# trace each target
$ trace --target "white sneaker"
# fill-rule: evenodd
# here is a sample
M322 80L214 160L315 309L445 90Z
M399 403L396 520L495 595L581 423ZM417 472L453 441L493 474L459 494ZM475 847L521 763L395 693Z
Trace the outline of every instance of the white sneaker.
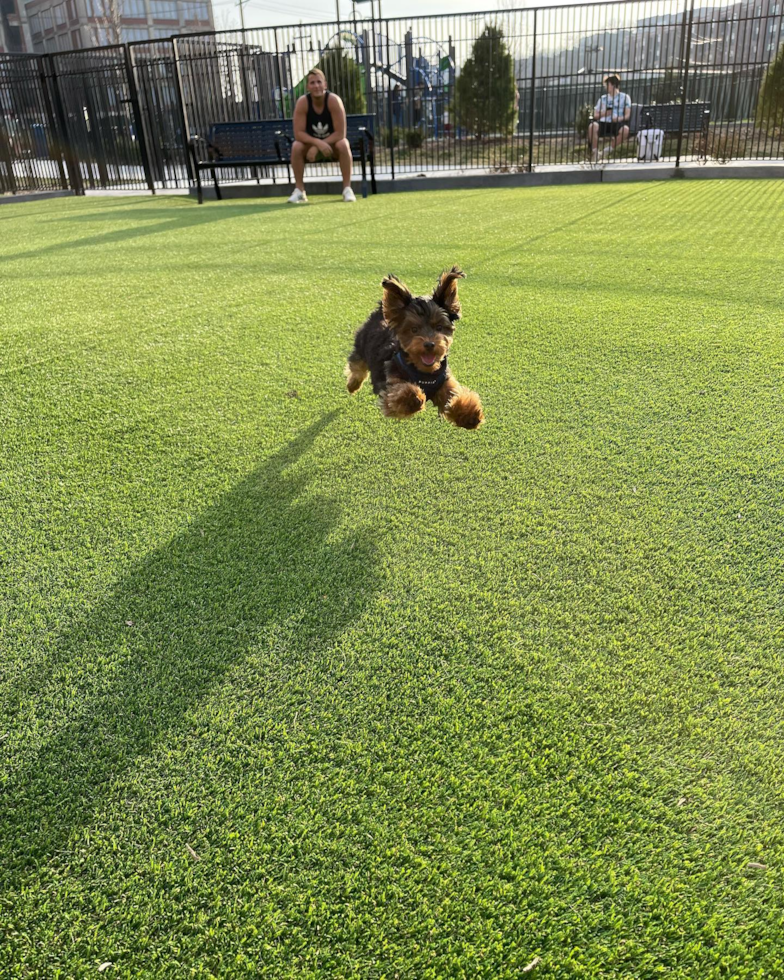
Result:
M357 202L353 191L350 186L344 188L342 193L343 201L347 203Z
M296 204L301 203L308 203L307 194L302 190L297 187L288 199L288 203Z
M613 150L613 146L605 146L602 151L602 158L608 158Z

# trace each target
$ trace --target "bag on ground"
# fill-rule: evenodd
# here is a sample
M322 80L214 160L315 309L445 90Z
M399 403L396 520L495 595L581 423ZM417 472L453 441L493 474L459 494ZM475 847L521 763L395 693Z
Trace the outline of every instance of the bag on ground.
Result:
M638 132L637 136L638 150L637 155L638 161L643 161L647 162L658 161L662 153L664 134L663 130L659 129L646 129Z

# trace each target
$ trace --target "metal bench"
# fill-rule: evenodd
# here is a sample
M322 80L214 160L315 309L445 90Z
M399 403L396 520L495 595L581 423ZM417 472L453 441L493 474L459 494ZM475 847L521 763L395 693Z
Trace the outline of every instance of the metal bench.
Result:
M347 132L346 136L352 151L352 158L361 162L362 174L362 193L363 197L367 196L367 167L369 163L371 188L373 194L377 194L374 160L374 116L369 114L353 114L346 117L347 125ZM290 147L294 140L290 128L285 135Z
M643 129L660 129L666 134L679 133L681 126L681 113L684 109L683 122L683 132L701 132L707 136L710 114L710 103L696 102L683 106L679 103L670 103L654 105L633 105L630 118L630 136Z
M270 172L275 183L275 169L285 164L290 184L291 178L289 162L287 140L292 132L292 120L261 120L218 123L211 124L206 138L195 136L189 141L196 178L198 203L203 203L201 173L204 169L211 171L217 199L222 199L216 173L218 168L251 169L260 167Z

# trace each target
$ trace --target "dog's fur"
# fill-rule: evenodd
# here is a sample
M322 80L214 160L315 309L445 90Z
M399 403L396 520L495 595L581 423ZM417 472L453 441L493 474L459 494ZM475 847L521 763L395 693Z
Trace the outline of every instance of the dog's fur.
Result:
M388 417L405 418L424 410L428 398L432 398L441 416L458 426L470 429L477 428L485 420L479 395L458 384L447 365L445 380L438 390L429 395L404 372L396 358L399 351L414 373L437 375L452 343L455 323L461 315L457 284L465 275L457 265L442 273L432 295L415 297L397 277L391 275L382 280L383 299L355 335L354 348L349 356L345 371L348 391L352 394L359 390L369 374L375 394L379 395L381 411Z

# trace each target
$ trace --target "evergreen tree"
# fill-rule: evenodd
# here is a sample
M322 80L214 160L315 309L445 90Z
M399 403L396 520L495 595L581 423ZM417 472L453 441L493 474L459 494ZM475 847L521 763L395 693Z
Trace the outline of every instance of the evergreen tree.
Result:
M784 128L784 43L779 48L776 58L771 63L764 78L759 92L756 115L756 125L769 134Z
M681 81L679 73L674 68L667 68L662 78L657 81L653 89L652 98L652 103L657 104L673 103L680 101L681 89Z
M338 48L328 48L323 53L321 58L315 67L321 69L326 77L328 89L341 97L347 114L362 114L366 112L363 71L351 53Z
M513 131L516 120L515 99L516 93L513 60L504 41L503 31L498 26L488 25L475 42L470 56L465 63L455 85L455 107L459 124L471 133L480 136L491 134L507 135Z

